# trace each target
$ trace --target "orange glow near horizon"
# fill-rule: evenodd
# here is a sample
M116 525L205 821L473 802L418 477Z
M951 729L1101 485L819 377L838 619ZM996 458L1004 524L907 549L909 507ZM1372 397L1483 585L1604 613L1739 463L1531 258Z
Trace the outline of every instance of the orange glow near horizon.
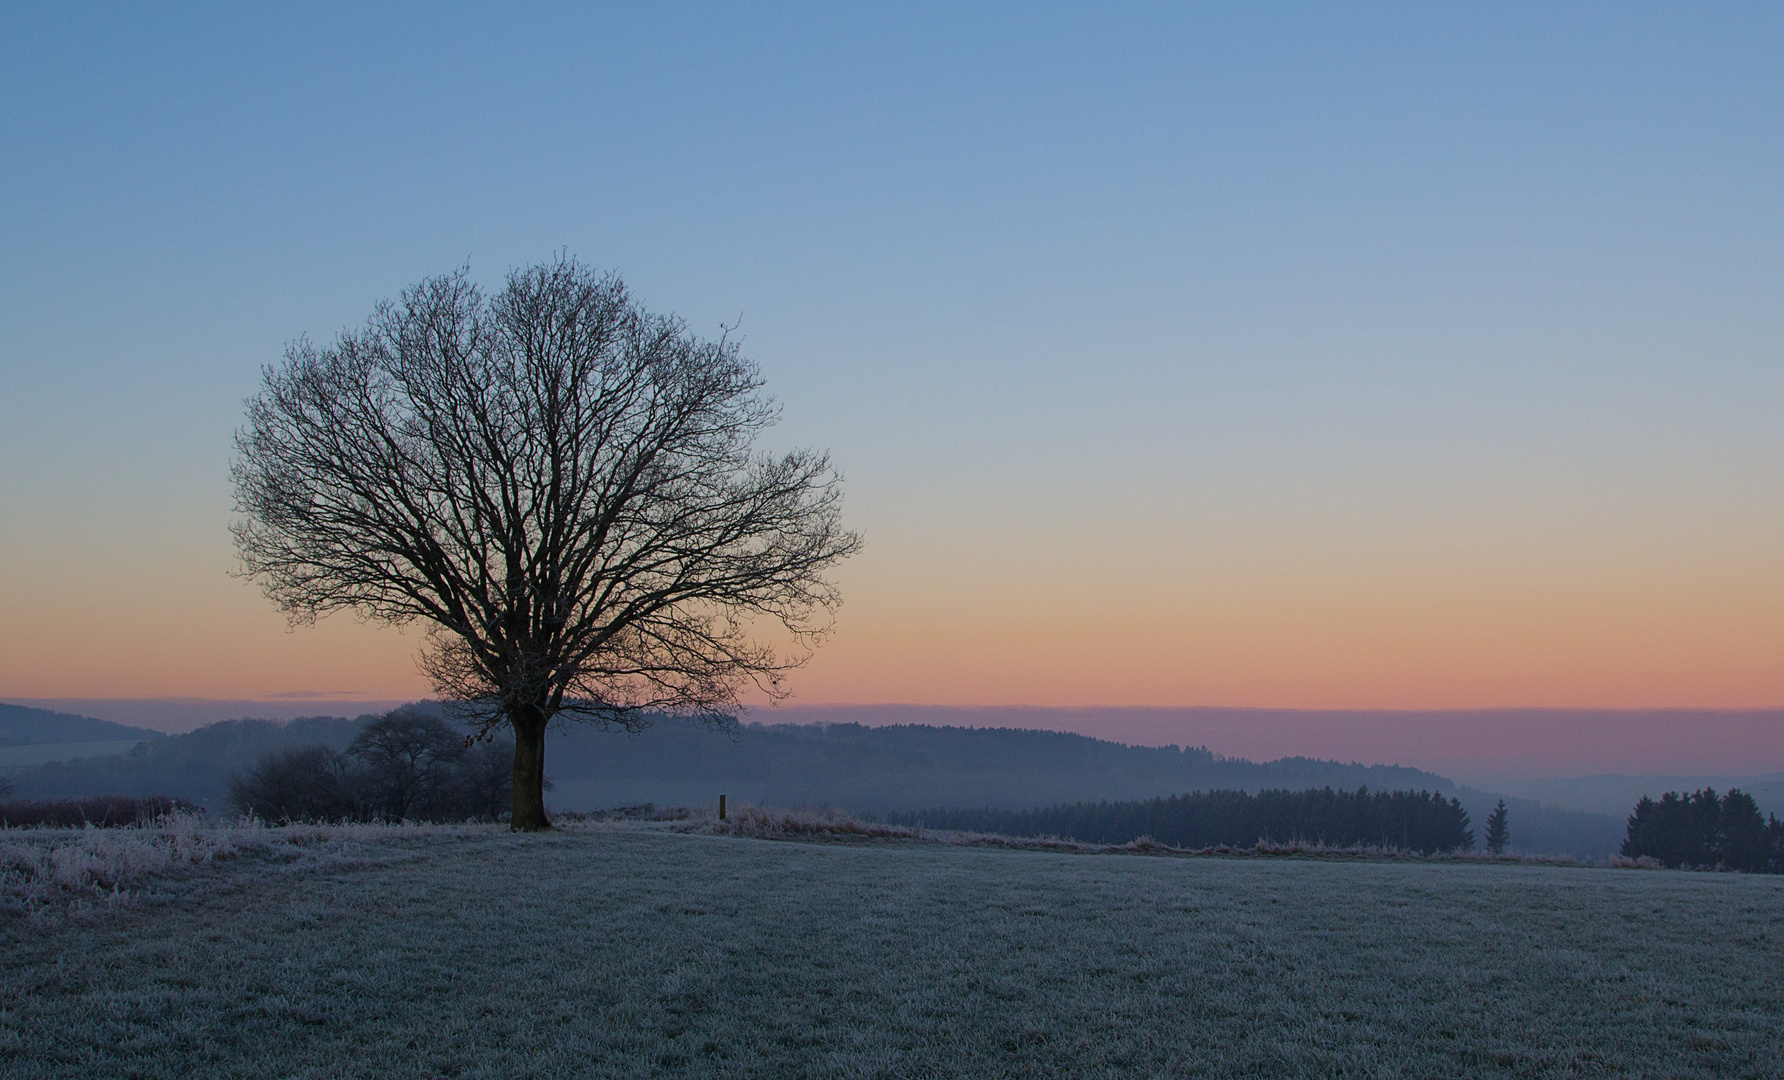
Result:
M846 600L833 635L789 682L793 703L1090 706L1241 706L1303 708L1683 707L1764 708L1784 703L1784 574L1758 564L1700 568L1689 577L1608 561L1538 571L1479 560L1467 574L1388 553L1378 559L1168 558L1133 550L1073 578L1068 559L959 557L945 569L870 551L842 574ZM11 590L0 632L0 695L24 698L91 697L261 698L302 694L350 699L417 698L430 692L414 661L423 636L337 616L291 630L251 586L215 572L181 572L120 569L105 589L81 597L47 587ZM1195 563L1222 566L1222 574L1196 575Z
M1238 544L1169 556L1138 546L1105 559L1055 559L1050 566L1015 556L963 560L947 573L865 556L837 634L794 681L797 701L808 703L918 702L955 705L1160 706L1215 705L1296 708L1694 707L1763 709L1784 702L1784 572L1766 551L1717 552L1723 559L1682 559L1677 552L1644 552L1585 534L1556 552L1447 547L1290 551Z

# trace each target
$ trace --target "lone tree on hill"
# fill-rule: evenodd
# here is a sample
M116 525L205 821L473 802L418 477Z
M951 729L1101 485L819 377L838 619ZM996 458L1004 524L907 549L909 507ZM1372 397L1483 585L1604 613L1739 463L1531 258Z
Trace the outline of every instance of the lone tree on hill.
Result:
M1485 844L1489 851L1495 855L1502 854L1509 841L1508 813L1502 798L1490 814L1485 827Z
M825 454L803 450L767 457L754 444L779 413L754 367L728 338L702 342L674 318L648 314L631 299L619 278L564 259L510 274L502 291L488 297L459 272L421 282L325 349L300 338L249 401L232 472L240 517L232 529L247 573L296 624L343 608L388 624L425 623L430 635L420 664L442 698L460 704L483 737L506 725L515 739L512 826L523 831L549 828L543 805L544 735L553 719L580 719L637 731L658 711L698 716L723 726L747 687L782 698L782 675L810 655L840 599L825 570L859 548L859 537L841 527L839 479ZM754 637L758 621L782 637L778 649Z

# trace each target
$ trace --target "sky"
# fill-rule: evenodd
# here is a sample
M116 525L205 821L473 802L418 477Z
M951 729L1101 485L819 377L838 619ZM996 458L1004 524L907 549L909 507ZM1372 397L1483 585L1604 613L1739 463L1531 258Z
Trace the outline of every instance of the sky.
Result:
M560 251L622 273L638 300L709 337L734 324L785 412L767 446L827 448L845 476L846 520L867 542L836 574L845 599L831 639L789 683L797 703L1360 709L1778 707L1784 700L1784 9L1774 5L666 4L641 5L4 5L0 25L0 698L406 699L429 692L413 661L420 636L339 616L295 630L234 570L230 441L265 366L300 334L325 342L415 281L465 265L485 284Z

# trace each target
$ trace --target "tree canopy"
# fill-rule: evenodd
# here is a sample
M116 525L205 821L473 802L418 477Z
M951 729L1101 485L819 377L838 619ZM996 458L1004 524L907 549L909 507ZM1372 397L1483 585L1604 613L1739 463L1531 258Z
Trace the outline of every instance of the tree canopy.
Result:
M247 572L296 623L343 609L389 623L423 622L430 631L421 664L443 699L461 704L483 734L505 725L515 736L513 824L543 829L544 731L555 718L577 718L636 729L657 712L723 718L749 687L773 699L785 693L782 678L823 637L840 596L824 572L860 545L840 523L840 482L825 453L799 449L773 457L757 449L757 439L779 416L755 367L728 337L702 341L675 318L650 314L633 301L619 278L564 258L510 274L502 291L487 296L462 271L423 281L324 348L300 338L265 375L237 437L235 538ZM778 631L778 648L757 634L764 622Z

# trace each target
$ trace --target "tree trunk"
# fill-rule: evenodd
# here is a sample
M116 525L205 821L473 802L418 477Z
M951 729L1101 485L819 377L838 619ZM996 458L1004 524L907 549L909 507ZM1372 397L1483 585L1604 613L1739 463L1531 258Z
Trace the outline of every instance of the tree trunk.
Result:
M543 710L532 706L514 706L507 711L515 739L511 827L514 831L542 831L550 828L543 803L545 733L548 719Z

